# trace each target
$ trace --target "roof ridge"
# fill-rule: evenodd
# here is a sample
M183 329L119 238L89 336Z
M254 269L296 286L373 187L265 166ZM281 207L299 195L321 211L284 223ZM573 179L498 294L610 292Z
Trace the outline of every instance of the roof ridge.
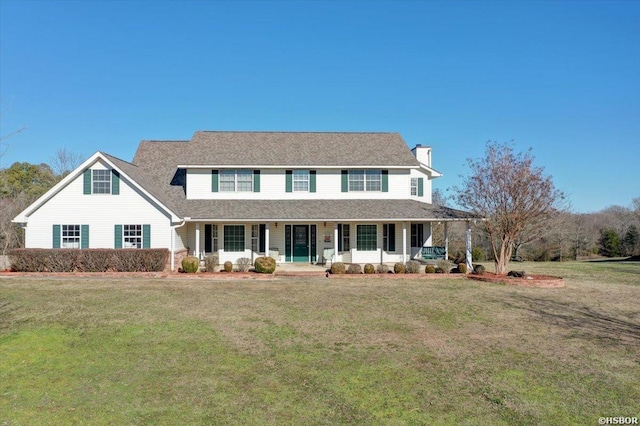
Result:
M195 133L264 133L277 133L300 134L399 134L399 132L387 131L293 131L281 130L275 131L271 130L267 131L258 131L252 130L248 131L236 130L196 130Z

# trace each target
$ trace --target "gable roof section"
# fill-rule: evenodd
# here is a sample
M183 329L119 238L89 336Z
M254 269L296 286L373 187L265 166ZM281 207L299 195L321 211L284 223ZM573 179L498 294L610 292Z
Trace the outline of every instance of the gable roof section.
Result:
M298 167L302 166L315 167L418 167L419 163L409 149L399 133L314 132L234 132L198 131L188 143L182 146L183 152L173 154L182 158L178 165L201 166L271 166Z
M134 165L125 161L99 151L94 154L68 175L30 205L17 216L13 220L13 222L22 223L26 223L31 214L68 185L72 181L80 177L83 172L97 162L102 160L108 165L117 171L135 186L153 202L160 208L166 211L172 218L176 222L179 218L173 210L163 202L163 199L147 189L155 187L144 174Z

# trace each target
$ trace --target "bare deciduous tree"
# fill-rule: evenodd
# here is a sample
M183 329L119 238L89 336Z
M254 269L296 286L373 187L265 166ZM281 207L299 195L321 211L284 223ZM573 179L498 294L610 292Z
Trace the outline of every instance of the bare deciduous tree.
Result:
M50 159L50 165L53 170L59 178L63 178L82 163L82 156L78 153L70 150L65 147L57 150L55 156Z
M521 239L528 228L545 226L545 221L551 218L560 211L567 210L563 204L565 197L563 193L556 189L550 176L545 176L543 168L534 166L531 150L524 153L515 153L511 145L488 141L486 146L485 157L480 159L466 159L472 172L463 179L462 188L454 187L456 202L462 207L486 218L484 225L489 236L493 253L496 273L501 274L506 272L515 242Z

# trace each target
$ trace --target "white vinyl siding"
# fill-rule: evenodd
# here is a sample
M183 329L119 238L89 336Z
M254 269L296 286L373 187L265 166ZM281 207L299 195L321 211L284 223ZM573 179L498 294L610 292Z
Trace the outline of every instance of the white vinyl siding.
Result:
M316 192L312 192L311 177L309 173L308 190L294 190L293 174L297 169L291 170L291 192L286 192L286 169L260 169L260 192L226 191L222 188L223 168L217 169L218 191L212 191L212 174L211 169L189 169L186 176L187 182L187 199L191 200L222 199L280 200L303 199L318 199L329 200L352 199L405 199L412 198L407 190L410 184L410 177L424 177L424 187L425 197L421 201L429 202L426 196L430 194L430 182L425 175L416 170L400 169L390 169L388 175L388 192L382 192L380 185L381 175L374 173L369 174L369 190L367 191L367 176L364 172L363 191L342 192L342 180L341 169L315 169ZM301 176L299 187L295 189L304 189L305 185ZM247 175L246 185L248 189L249 182ZM229 190L234 184L229 183Z
M151 248L170 248L171 242L170 218L124 178L120 177L120 195L116 197L92 196L84 195L84 177L82 173L30 215L25 230L25 245L30 248L53 248L52 226L58 224L87 225L90 230L89 248L114 248L114 226L118 224L151 224ZM110 170L107 165L96 163L90 167L94 170L101 169Z

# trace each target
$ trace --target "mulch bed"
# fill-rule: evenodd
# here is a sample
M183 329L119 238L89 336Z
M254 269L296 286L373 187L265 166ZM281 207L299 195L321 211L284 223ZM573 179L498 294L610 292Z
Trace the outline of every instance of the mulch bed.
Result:
M512 286L547 288L560 288L565 286L564 278L560 277L536 274L528 274L524 277L518 278L507 276L506 274L500 275L493 273L485 273L481 275L473 274L466 275L470 279L486 282L505 284Z

